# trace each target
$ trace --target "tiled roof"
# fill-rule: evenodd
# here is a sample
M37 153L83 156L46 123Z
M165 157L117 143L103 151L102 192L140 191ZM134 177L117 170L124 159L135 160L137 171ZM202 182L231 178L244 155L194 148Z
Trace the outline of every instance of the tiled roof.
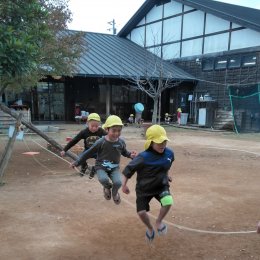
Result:
M161 59L144 48L129 40L115 35L96 33L86 32L84 39L86 46L86 51L79 60L77 75L83 75L87 77L121 78L132 78L136 76L144 77L146 73L151 77L158 78L162 71L165 78L171 78L179 80L193 80L193 76L192 76L176 66L168 62ZM159 66L163 66L160 70Z
M210 13L216 16L232 22L234 22L242 26L258 31L260 31L260 10L246 7L209 0L175 0L175 1L186 5L202 11ZM147 0L139 9L121 30L117 36L126 37L130 32L144 17L154 6L156 3L162 0Z

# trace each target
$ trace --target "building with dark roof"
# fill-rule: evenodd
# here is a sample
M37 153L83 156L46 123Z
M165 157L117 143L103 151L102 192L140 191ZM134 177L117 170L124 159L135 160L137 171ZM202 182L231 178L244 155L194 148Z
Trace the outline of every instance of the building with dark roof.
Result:
M260 10L209 0L147 0L133 16L117 35L127 38L150 51L159 53L159 57L176 65L192 75L198 81L189 92L182 88L177 96L177 107L182 106L181 97L190 103L190 107L183 106L183 110L190 114L189 119L193 123L214 127L220 127L218 118L226 117L229 121L229 115L237 116L243 121L243 125L255 130L260 128L256 120L252 123L252 116L256 119L260 118L259 103L256 96L254 102L259 104L250 110L246 103L236 111L237 115L232 110L232 104L229 93L231 88L236 88L236 92L243 93L242 89L255 85L255 91L259 93L260 71L259 53L260 49ZM200 118L199 109L203 113ZM253 102L248 99L248 103ZM201 124L200 119L203 119Z
M164 80L169 79L176 83L162 93L161 118L166 112L174 115L179 107L189 115L188 122L202 126L221 128L224 124L220 119L233 120L234 108L230 93L246 93L245 89L249 86L251 91L253 85L257 85L260 81L260 10L228 4L210 0L147 0L126 24L117 35L90 33L85 34L86 51L79 60L78 70L73 77L49 78L46 82L41 82L25 99L29 100L33 120L74 120L74 108L76 104L88 111L100 113L104 118L109 114L116 114L125 119L132 113L134 104L140 102L145 105L144 120L151 120L153 102L145 93L135 88L133 79L142 79L148 76L155 81L159 79L163 70ZM260 128L257 124L260 112L257 105L250 108L245 104L235 111L241 125L248 126L253 130Z
M77 67L77 72L71 77L66 76L50 77L39 83L30 93L26 92L19 96L31 108L33 121L48 121L52 120L73 121L75 116L74 112L77 105L82 110L99 113L104 120L108 114L118 114L125 122L130 114L134 112L134 105L139 102L143 103L146 108L142 116L147 120L151 120L151 111L153 104L146 94L136 88L135 83L138 79L143 79L148 76L156 82L162 70L166 78L170 78L172 82L178 82L178 88L185 84L190 86L194 85L194 80L193 76L171 63L162 59L135 43L126 38L120 37L114 35L85 32L84 39L86 50L79 60ZM13 99L7 97L8 101Z

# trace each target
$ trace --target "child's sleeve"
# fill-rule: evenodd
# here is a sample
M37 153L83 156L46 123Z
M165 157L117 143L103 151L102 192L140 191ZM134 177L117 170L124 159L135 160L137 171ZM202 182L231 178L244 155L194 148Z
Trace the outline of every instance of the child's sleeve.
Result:
M90 148L86 150L80 155L78 160L76 160L74 164L76 167L80 165L86 161L88 159L92 157L93 157L93 155L97 153L101 144L100 140L102 139L100 139L94 143Z
M129 152L126 148L126 143L122 140L121 139L122 144L122 148L123 146L121 154L125 157L130 158L131 158L131 152Z
M129 163L124 169L122 172L123 175L128 178L128 179L132 177L135 172L143 166L144 158L139 155L136 157L131 161Z
M63 150L66 152L67 151L76 144L82 139L83 139L83 134L84 130L81 131L69 142L68 143L64 148Z

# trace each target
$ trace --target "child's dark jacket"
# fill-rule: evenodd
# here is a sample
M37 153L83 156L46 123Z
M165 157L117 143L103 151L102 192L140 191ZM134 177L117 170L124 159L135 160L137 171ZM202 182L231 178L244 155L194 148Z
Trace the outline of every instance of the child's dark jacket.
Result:
M166 147L164 152L161 154L151 149L151 148L141 153L130 162L125 168L122 173L128 178L131 178L134 173L137 172L137 176L136 189L137 194L144 196L150 196L157 195L164 191L169 189L168 172L174 160L174 155L173 151Z
M85 150L89 149L95 142L103 136L106 135L106 131L100 127L99 127L97 132L91 132L88 127L81 131L65 146L63 150L66 152L67 151L81 140L83 139L84 141L84 146Z
M119 168L120 158L122 154L125 157L130 158L131 156L131 152L130 152L126 149L126 145L124 140L120 138L117 141L113 142L108 141L105 137L103 137L98 140L97 140L93 146L87 150L82 153L79 158L79 159L74 162L74 165L77 166L81 165L82 163L88 159L93 157L93 155L96 155L95 170L101 169L106 170L111 166L114 168Z

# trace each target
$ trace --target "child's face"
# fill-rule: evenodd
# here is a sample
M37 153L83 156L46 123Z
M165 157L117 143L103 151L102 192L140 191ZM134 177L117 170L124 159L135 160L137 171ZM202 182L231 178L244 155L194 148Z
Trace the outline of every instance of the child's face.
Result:
M94 120L90 120L88 123L88 127L91 133L92 132L93 133L97 132L100 125L100 122Z
M165 141L163 142L158 144L153 142L152 141L152 146L153 150L154 150L159 153L163 153L166 147L167 143L167 141Z
M117 141L117 140L121 134L122 128L121 126L112 126L114 127L110 127L107 132L108 138L112 141Z

